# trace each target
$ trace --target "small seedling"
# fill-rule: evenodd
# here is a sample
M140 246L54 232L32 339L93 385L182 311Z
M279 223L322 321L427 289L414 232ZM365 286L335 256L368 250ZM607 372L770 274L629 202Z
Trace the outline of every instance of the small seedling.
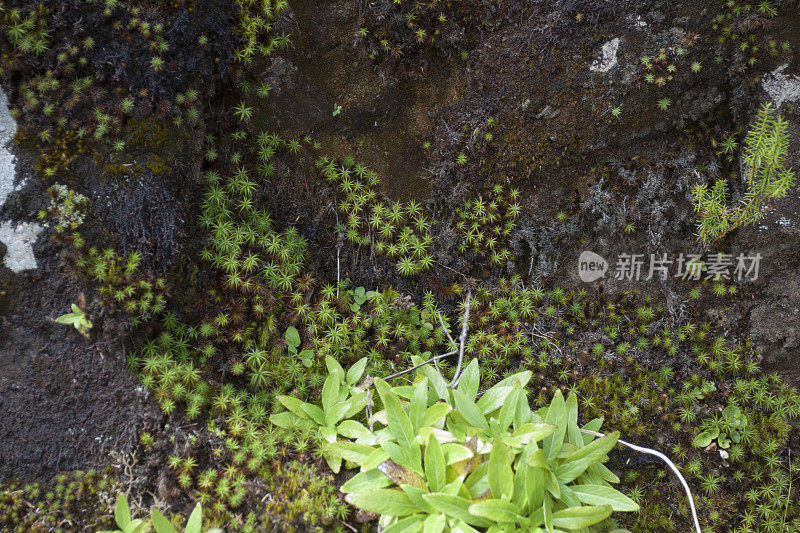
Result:
M93 325L82 309L73 303L71 307L72 312L61 316L56 319L56 323L70 325L74 326L77 331L87 338L89 337L89 331Z

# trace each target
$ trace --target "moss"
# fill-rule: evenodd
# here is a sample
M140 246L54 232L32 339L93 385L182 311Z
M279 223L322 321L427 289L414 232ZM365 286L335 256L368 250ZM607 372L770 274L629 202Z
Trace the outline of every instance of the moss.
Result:
M107 512L119 488L119 484L109 471L101 472L89 470L71 472L58 475L46 483L13 481L0 482L0 529L7 532L52 531L94 531L111 528L114 519Z

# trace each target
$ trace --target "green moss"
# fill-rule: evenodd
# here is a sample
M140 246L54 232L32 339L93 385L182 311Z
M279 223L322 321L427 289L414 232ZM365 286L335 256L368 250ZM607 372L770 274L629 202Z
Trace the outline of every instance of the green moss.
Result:
M52 531L94 531L111 528L113 520L108 514L108 510L115 494L119 487L118 482L111 476L109 471L102 473L92 470L59 474L46 483L25 483L17 481L0 482L0 529L7 532Z

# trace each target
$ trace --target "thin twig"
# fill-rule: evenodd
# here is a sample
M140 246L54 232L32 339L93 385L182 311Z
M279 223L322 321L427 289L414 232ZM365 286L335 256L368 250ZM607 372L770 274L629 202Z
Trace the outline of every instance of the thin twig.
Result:
M562 354L561 350L557 343L548 335L554 334L553 331L541 334L537 331L537 327L534 325L531 331L531 335L544 340L548 342L549 345L555 347L558 351L558 355L561 356Z
M788 512L788 508L791 501L792 484L793 480L791 474L787 477L789 477L789 482L787 494L787 500L782 521L782 528L785 527L786 517ZM791 448L789 448L788 453L788 460L791 466Z
M685 479L672 461L666 456L656 450L635 445L620 439L617 442L639 452L655 456L665 462L676 475L681 483L686 493L690 506L695 528L697 533L702 533L702 531L697 514L693 497L689 486ZM581 428L581 432L603 438L605 435L601 433Z
M440 311L437 311L437 315L438 317L443 330L445 333L449 341L451 342L453 346L457 346L457 344L453 338L445 325L442 315Z
M461 276L466 279L468 279L468 276L438 261L436 261L436 264L455 273L460 275Z
M449 387L456 387L461 380L463 358L464 352L468 329L469 318L471 303L471 291L469 291L467 295L461 333L459 339L459 354L455 373Z
M341 240L341 232L337 240L337 276L336 295L337 300L339 296L340 278L340 262Z
M393 374L382 379L387 380L395 378L426 365L439 360L440 359L454 355L459 352L455 351L450 352L433 357L421 363L399 372Z

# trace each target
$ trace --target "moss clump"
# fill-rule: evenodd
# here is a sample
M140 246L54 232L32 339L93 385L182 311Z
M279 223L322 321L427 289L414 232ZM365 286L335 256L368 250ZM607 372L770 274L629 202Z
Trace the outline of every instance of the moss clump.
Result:
M47 483L0 482L0 531L9 532L52 531L56 532L79 531L95 531L111 528L114 519L105 512L113 502L113 498L118 489L118 483L107 474L92 470L59 474Z

